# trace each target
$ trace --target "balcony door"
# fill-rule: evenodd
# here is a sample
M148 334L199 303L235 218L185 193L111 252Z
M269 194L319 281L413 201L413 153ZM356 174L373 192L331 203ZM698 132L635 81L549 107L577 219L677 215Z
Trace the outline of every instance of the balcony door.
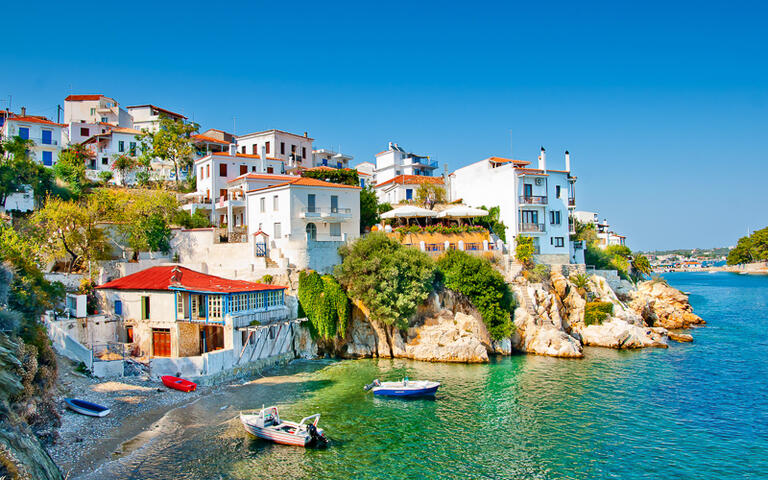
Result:
M315 211L316 205L316 201L315 203L316 198L315 194L308 194L307 203L307 212L310 213L314 213Z
M331 212L334 213L338 213L338 196L332 194L331 199Z
M521 223L526 224L538 224L538 211L534 210L521 210Z
M306 231L307 239L312 241L316 240L317 236L317 229L315 224L313 223L308 223L306 227Z
M529 198L533 196L532 193L532 184L524 184L524 197Z

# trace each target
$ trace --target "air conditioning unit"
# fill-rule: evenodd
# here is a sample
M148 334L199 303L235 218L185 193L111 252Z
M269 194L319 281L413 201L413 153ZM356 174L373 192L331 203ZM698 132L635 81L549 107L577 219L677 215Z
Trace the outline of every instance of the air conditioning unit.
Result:
M537 186L541 186L542 184L542 179L540 178L536 178L535 181L535 183Z

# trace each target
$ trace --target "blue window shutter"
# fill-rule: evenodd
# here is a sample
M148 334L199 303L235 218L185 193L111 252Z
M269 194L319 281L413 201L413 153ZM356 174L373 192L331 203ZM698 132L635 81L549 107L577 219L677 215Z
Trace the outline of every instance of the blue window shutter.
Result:
M52 166L52 152L48 151L44 151L42 152L43 164L46 166Z
M116 300L114 303L114 313L117 315L122 315L122 301L120 300Z
M19 130L19 137L20 137L25 140L29 139L29 128L24 127L20 127Z
M413 190L411 189L406 189L406 198L407 200L411 200L413 196Z
M42 137L41 139L43 144L51 144L52 142L52 132L49 130L42 130Z

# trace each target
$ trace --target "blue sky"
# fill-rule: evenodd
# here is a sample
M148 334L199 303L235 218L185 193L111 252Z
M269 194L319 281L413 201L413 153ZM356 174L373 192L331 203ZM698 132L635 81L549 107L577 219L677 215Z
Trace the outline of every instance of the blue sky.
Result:
M30 113L55 116L56 107L68 93L104 93L124 104L152 103L186 114L205 127L232 130L234 116L238 135L272 127L311 135L317 146L340 147L358 161L369 160L391 140L415 152L430 155L451 169L494 155L534 160L542 144L547 150L550 169L562 166L564 149L571 151L579 209L600 211L635 250L732 245L749 230L768 226L768 29L764 28L768 8L757 2L458 2L352 2L348 3L302 2L177 3L167 2L78 2L12 2L4 7L4 41L0 49L0 102L12 95L14 109L26 104Z

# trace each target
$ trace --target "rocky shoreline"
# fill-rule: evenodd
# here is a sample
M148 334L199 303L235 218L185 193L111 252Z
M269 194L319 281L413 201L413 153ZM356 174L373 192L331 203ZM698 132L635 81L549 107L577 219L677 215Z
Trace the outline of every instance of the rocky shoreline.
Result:
M548 279L540 283L531 283L522 275L509 282L518 304L514 316L515 331L511 338L495 341L491 339L479 313L466 298L449 290L435 292L421 305L404 332L370 319L364 304L355 303L345 338L318 344L318 353L348 358L405 358L424 361L443 362L484 363L493 355L507 355L517 352L568 358L582 358L584 346L626 349L653 347L667 348L669 340L684 342L692 341L691 335L674 331L705 323L692 310L686 295L661 281L647 281L634 284L623 280L610 284L606 278L596 275L590 276L586 288L580 288L558 271L552 271ZM588 300L612 304L612 313L599 323L585 324L585 311Z

